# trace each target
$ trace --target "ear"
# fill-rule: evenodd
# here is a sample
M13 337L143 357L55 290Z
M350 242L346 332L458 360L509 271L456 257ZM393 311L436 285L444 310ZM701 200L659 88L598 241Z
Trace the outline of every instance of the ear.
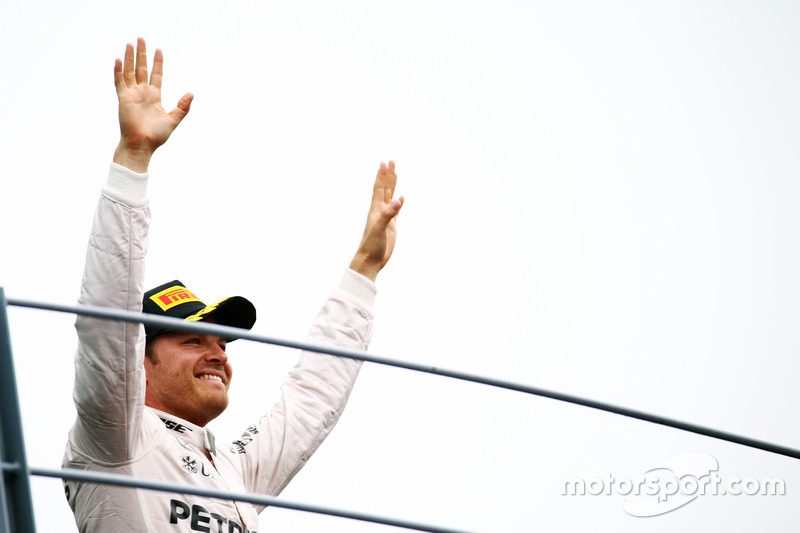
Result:
M150 357L145 357L143 365L144 366L145 374L146 384L149 383L149 379L150 373L154 371L154 367L155 363Z

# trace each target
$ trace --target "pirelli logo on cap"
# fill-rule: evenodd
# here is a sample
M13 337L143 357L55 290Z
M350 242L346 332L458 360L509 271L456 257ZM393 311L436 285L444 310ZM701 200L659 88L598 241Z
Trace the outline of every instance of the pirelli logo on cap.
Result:
M200 299L195 296L191 291L184 287L180 286L172 286L150 297L163 311L166 311L181 304L191 302L198 302L202 303Z

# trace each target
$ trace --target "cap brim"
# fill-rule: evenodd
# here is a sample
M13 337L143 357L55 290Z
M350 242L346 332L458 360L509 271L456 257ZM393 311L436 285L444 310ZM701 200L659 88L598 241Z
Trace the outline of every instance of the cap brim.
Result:
M245 298L240 296L235 296L226 298L214 304L208 306L190 316L184 319L188 321L209 321L217 324L250 330L256 321L256 312L255 308L251 302ZM230 338L226 341L231 341L236 340L236 338Z

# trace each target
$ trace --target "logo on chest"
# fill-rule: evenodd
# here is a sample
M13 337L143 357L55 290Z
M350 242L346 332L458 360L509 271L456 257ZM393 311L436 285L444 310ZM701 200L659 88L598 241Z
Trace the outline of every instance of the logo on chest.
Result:
M188 455L181 459L181 465L184 470L192 474L197 473L197 469L196 465L197 461Z
M220 479L214 467L207 463L190 455L181 456L180 465L183 470L190 474L199 474L205 477L215 480Z

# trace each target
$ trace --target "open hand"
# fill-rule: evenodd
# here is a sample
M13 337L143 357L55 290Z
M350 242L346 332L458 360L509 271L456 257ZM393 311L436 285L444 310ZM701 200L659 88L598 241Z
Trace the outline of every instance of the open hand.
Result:
M124 60L117 59L114 68L114 79L119 102L119 118L121 138L114 157L114 161L137 172L146 172L151 156L158 147L164 143L189 111L193 95L189 92L181 98L176 108L167 114L161 104L161 87L163 71L163 54L160 48L156 50L149 82L146 49L144 39L138 38L135 57L132 43L127 45Z
M388 263L394 248L397 234L396 225L397 216L404 202L403 196L393 200L397 179L394 162L390 160L388 165L381 163L374 185L373 195L362 240L350 266L351 269L375 281L378 273Z

